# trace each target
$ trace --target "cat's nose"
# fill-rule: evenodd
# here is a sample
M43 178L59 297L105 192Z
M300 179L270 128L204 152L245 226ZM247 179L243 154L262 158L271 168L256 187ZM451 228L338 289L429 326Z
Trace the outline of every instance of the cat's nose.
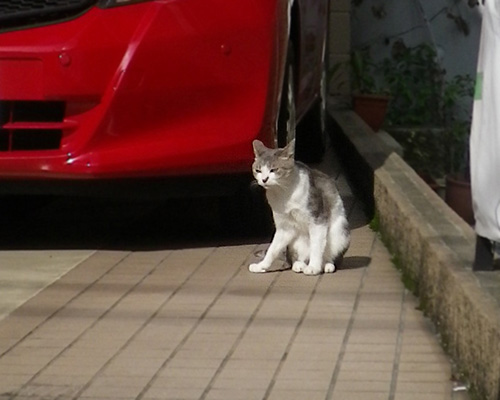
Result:
M264 183L268 183L267 182L269 178L270 177L266 177L262 179L263 184Z

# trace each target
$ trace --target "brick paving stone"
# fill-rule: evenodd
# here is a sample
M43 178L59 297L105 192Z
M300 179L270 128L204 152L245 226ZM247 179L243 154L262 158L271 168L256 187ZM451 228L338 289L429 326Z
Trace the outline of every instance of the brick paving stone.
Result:
M448 377L451 377L451 367L449 363L424 363L418 362L416 363L403 363L399 364L399 371L404 372L409 372L407 373L414 372L440 372L447 373Z
M354 371L367 372L365 371L372 372L392 372L394 368L393 362L384 361L367 361L355 362L343 361L341 367L341 371Z
M371 381L380 382L384 382L389 383L392 381L393 373L392 364L391 367L386 370L369 369L357 368L353 370L345 369L341 369L338 378L338 382L349 382L352 384L356 382L373 382Z
M439 393L429 393L420 391L418 392L410 392L412 393L404 392L397 392L394 399L397 400L450 400L450 393L443 394Z
M81 392L80 397L93 398L95 397L100 398L104 397L113 398L136 398L142 391L145 385L148 381L148 379L141 377L109 377L97 377Z
M313 390L306 390L278 389L274 390L268 398L268 400L305 400L303 399L312 400L324 400L326 395L325 391Z
M32 378L32 374L18 374L14 372L8 373L2 372L0 375L1 376L0 383L0 393L3 395L0 395L0 399L5 396L6 398L8 393L15 392L18 388L23 386L25 384Z
M309 377L308 379L286 378L276 380L273 390L305 390L314 391L318 390L326 392L329 386L330 382L329 377L322 379Z
M368 393L364 391L335 391L331 400L385 400L389 398L389 394L386 392L372 392Z
M141 399L148 400L180 400L178 399L187 400L196 400L200 398L203 394L204 390L203 388L162 388L152 387L143 395L142 395Z
M450 380L451 374L449 370L440 365L436 371L429 371L427 370L422 372L414 371L408 372L400 370L398 373L398 383L402 384L406 382L416 383L425 382L436 382L445 383L447 386L447 381Z
M229 389L216 389L212 390L204 397L208 400L260 400L264 398L265 394L265 389L246 389L233 388Z
M396 393L400 392L403 393L423 393L438 394L449 395L449 382L444 380L439 382L426 381L422 382L412 381L411 382L405 381L398 381Z

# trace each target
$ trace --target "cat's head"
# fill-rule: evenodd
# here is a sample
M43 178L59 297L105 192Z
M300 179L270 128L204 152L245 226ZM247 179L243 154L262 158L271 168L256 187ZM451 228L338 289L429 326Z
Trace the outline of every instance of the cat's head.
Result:
M260 140L254 140L253 145L255 159L252 168L254 176L258 184L266 189L270 187L283 185L286 180L294 170L295 162L294 158L295 140L291 141L285 148L273 149L267 148Z

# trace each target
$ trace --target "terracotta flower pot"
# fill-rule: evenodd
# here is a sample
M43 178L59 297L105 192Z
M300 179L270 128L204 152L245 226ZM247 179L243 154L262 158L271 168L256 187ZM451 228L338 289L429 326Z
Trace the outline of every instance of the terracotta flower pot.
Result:
M364 94L353 95L353 110L376 132L381 128L385 118L390 97L384 95Z
M446 176L446 182L445 201L459 216L472 226L474 223L474 215L472 205L472 201L470 180L458 174Z

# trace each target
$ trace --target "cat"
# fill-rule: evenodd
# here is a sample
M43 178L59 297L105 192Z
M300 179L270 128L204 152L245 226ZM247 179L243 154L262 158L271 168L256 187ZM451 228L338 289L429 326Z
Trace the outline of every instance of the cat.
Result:
M265 189L267 200L271 208L276 230L271 243L262 261L249 265L249 271L256 273L266 272L285 249L293 271L310 275L316 275L323 272L332 274L336 269L335 260L340 259L347 250L350 243L350 233L343 203L334 181L324 173L310 168L294 159L295 140L291 141L285 148L269 149L259 140L254 140L253 147L255 158L252 169L256 182Z

